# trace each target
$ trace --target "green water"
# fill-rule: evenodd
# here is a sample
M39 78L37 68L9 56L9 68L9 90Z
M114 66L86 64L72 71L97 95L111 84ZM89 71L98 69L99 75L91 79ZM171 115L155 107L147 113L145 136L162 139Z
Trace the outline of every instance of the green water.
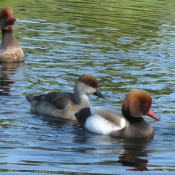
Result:
M133 1L96 0L92 1L70 0L63 1L53 0L29 0L25 1L19 0L1 0L1 7L10 6L14 9L14 16L20 19L15 24L14 33L25 53L26 59L24 64L1 64L0 83L0 117L0 171L4 174L24 172L21 174L67 174L72 171L81 174L129 174L131 170L136 174L141 174L139 170L143 170L150 174L175 172L174 163L175 150L174 146L175 134L174 130L175 78L175 53L175 1L171 0ZM156 122L151 119L146 118L153 126L155 130L155 136L152 141L142 140L138 141L118 139L94 134L82 129L73 122L61 121L46 118L31 112L30 107L24 96L30 93L42 93L52 91L72 91L75 80L83 73L90 73L96 76L100 84L100 89L108 99L108 103L91 96L90 100L93 105L108 106L121 104L126 93L135 88L145 89L150 93L153 99L152 109L162 121Z

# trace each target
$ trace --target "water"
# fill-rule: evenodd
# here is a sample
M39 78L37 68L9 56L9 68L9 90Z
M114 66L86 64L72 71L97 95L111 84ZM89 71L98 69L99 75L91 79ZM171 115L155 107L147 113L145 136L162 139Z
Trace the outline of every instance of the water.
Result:
M15 35L19 41L26 55L26 63L16 64L1 64L0 85L0 149L0 172L7 174L15 173L20 174L66 174L70 173L83 174L141 174L143 170L147 174L161 173L166 174L175 172L174 162L175 146L174 142L175 138L174 108L175 100L175 72L174 68L175 62L175 34L175 1L171 0L135 1L128 0L119 2L111 0L106 1L94 0L93 2L80 0L75 1L37 0L39 1L26 0L25 3L21 0L11 2L3 0L1 6L11 6L14 10L15 16L20 19L15 25ZM146 117L155 129L155 136L153 140L129 140L94 134L77 126L76 122L68 121L62 121L35 114L30 111L30 107L24 96L30 93L40 93L65 90L70 92L77 77L84 73L91 73L97 77L100 83L100 90L109 99L108 103L91 95L90 100L93 105L121 105L125 94L135 87L147 90L151 95L153 99L152 109L162 121L158 122Z

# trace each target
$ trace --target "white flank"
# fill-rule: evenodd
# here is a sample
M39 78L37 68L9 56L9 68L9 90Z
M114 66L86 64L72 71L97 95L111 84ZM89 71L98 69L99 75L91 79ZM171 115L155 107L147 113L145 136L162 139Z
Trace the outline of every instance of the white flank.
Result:
M123 128L126 126L126 119L122 118L121 119L120 127Z
M122 129L125 125L125 119L121 118L121 126L118 126L105 119L99 115L98 114L94 114L96 115L93 115L87 118L86 122L85 127L86 128L91 131L95 133L108 135L110 132L115 131Z

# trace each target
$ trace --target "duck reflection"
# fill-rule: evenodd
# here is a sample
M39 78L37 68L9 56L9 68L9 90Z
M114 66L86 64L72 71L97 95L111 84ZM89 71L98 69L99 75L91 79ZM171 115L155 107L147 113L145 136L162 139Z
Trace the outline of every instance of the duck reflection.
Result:
M151 143L153 139L148 139L144 138L138 139L121 139L114 137L110 137L106 135L101 135L92 133L79 127L77 123L73 121L64 120L49 116L43 116L42 119L46 121L51 126L58 129L59 134L63 134L66 139L67 135L69 139L68 143L74 144L74 147L70 148L72 152L82 153L84 157L85 156L90 157L87 155L94 155L94 159L98 162L97 164L102 166L106 165L106 166L110 165L116 168L116 173L119 165L120 166L126 167L126 171L149 171L148 167L147 169L149 155L151 151L148 147ZM75 157L75 162L80 161L80 156L79 158ZM88 157L87 160L88 163Z
M86 148L83 149L85 153L89 153L100 154L103 159L107 154L112 154L111 160L99 160L103 162L102 164L108 164L119 166L127 166L126 171L150 171L147 167L148 161L148 157L151 150L148 149L148 147L151 143L153 139L152 138L132 139L120 139L115 137L111 137L104 135L100 135L91 133L84 130L77 130L76 128L77 132L76 136L73 141L76 143L83 144L87 144L92 146L92 148L84 149ZM96 148L96 144L97 145L105 146L105 149L99 149L99 147L97 146ZM118 155L118 160L114 160L116 155L117 157ZM106 149L106 145L108 147L109 144L109 149Z
M144 139L129 139L123 140L123 149L122 154L120 154L119 159L119 163L120 163L124 166L126 166L133 167L125 170L129 171L148 171L147 165L148 163L148 159L149 151L147 148L147 147L152 141L152 139L146 139L142 138Z
M24 63L23 62L19 62L17 63L0 63L0 96L7 96L11 95L10 90L10 85L14 83L16 81L13 79L9 78L9 76L16 73L18 68L21 67L25 66L24 65Z

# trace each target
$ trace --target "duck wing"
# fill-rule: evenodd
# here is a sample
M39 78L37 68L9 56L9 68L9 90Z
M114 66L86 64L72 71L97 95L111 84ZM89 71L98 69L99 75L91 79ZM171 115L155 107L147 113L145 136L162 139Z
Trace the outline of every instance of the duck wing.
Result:
M62 93L56 92L48 92L50 93L40 95L41 100L43 101L47 101L52 104L57 108L60 109L64 109L67 105L71 104L70 105L76 104L75 97L74 99L74 95L73 93L65 92L60 92Z
M69 112L72 108L72 103L73 105L75 101L73 93L68 93L64 92L62 93L54 92L50 92L46 94L37 95L33 94L26 95L26 98L30 104L32 110L41 114L48 115L55 117L58 117L66 119L75 120L76 120L74 116Z

